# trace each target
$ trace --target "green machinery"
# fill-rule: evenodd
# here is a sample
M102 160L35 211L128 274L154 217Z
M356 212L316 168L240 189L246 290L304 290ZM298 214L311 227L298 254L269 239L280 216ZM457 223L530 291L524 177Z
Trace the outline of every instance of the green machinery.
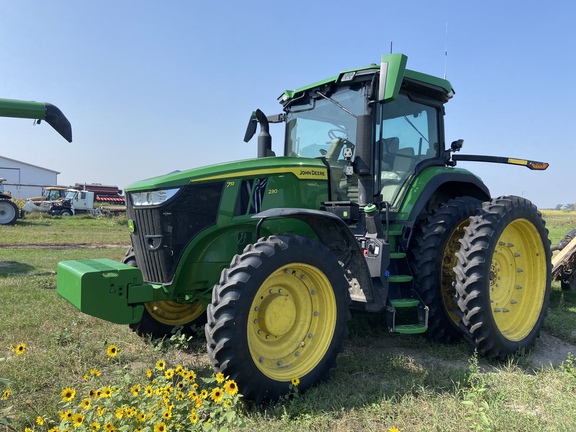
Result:
M215 369L234 379L245 396L255 400L274 399L287 392L292 378L298 377L303 390L327 377L346 336L351 308L381 314L383 323L394 333L424 333L442 343L465 337L484 355L501 359L534 344L542 325L550 292L550 247L546 227L536 207L524 198L509 196L492 198L486 185L469 171L455 167L460 159L514 164L544 170L547 163L490 156L456 155L463 143L461 139L447 146L444 140L444 105L454 94L449 81L406 69L407 57L401 54L382 55L381 63L342 72L331 78L283 94L278 98L284 112L268 117L258 110L252 114L244 141L249 141L258 129L258 158L188 170L137 182L126 188L128 220L132 246L122 263L104 259L60 262L57 274L57 292L83 312L117 323L128 324L140 334L166 335L173 327L204 323L208 353ZM285 123L284 157L273 154L268 124Z
M39 123L43 120L49 124L61 135L68 141L72 143L72 131L70 123L59 108L49 103L42 103L30 101L25 101L9 99L0 99L0 117L9 117L35 119ZM7 225L12 224L17 220L19 212L18 207L11 199L11 195L7 192L5 192L2 184L5 179L0 179L0 225Z

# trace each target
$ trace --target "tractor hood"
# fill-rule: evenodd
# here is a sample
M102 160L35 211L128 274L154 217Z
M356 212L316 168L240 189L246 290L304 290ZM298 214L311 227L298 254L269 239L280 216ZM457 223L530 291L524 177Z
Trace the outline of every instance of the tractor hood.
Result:
M321 159L312 159L297 157L268 157L216 164L182 171L178 171L134 183L124 189L128 192L156 190L186 186L190 183L198 183L207 181L222 180L243 177L255 177L270 174L291 174L300 179L315 180L328 180L328 169Z
M59 108L49 103L45 103L7 99L0 99L0 116L6 117L25 118L38 120L39 123L43 119L49 124L63 137L69 142L72 142L72 133L71 124Z

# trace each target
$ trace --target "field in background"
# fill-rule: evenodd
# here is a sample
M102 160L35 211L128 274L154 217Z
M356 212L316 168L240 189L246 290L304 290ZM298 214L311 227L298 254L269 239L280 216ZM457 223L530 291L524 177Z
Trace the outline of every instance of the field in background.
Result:
M408 431L495 430L576 430L576 364L568 358L553 367L533 368L531 354L525 354L503 365L476 358L473 349L465 343L446 346L433 343L420 336L388 334L382 316L355 313L350 324L350 335L329 381L303 395L276 405L256 408L248 405L241 415L249 430L365 430L386 431L391 428ZM82 384L84 374L91 368L99 368L103 373L114 374L137 373L153 366L160 357L172 365L183 363L201 375L211 373L201 334L185 349L178 343L157 344L137 336L126 326L112 324L82 314L55 293L55 268L60 260L104 257L121 260L130 242L124 218L47 218L21 219L15 226L0 226L0 356L9 360L0 364L0 376L13 382L10 400L0 400L0 419L4 408L12 406L14 429L20 431L27 427L40 429L35 420L40 414L57 420L62 388ZM550 309L545 325L545 334L557 337L563 344L576 344L576 292L561 292L558 283L554 283ZM554 245L572 228L576 228L576 212L543 211ZM106 355L106 347L111 344L120 348L119 361L111 364ZM10 350L10 344L26 343L26 354L17 357Z

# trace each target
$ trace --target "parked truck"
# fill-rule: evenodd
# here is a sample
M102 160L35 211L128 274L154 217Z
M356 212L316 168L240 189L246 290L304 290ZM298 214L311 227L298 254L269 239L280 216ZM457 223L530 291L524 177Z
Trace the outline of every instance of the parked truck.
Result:
M91 215L107 214L116 215L125 213L126 209L124 197L120 195L112 196L107 194L106 199L95 192L88 190L68 189L66 196L62 199L52 202L49 208L48 213L52 215L69 216L83 214L93 214ZM104 206L102 203L106 203Z
M252 113L244 140L249 141L259 128L258 158L191 169L137 182L126 188L128 222L132 246L122 263L104 259L59 262L56 291L81 311L115 323L128 324L138 333L162 336L175 327L205 323L208 355L215 369L235 380L245 397L256 400L275 399L288 392L292 378L298 377L303 391L328 376L346 336L350 308L379 314L391 332L424 334L443 343L463 338L471 342L481 354L500 359L532 346L542 327L550 292L550 244L545 224L536 207L527 199L515 196L491 197L488 187L474 174L455 165L464 160L514 164L537 170L546 169L547 163L499 156L457 155L464 142L458 139L447 146L444 135L444 106L455 94L449 81L407 69L405 54L383 55L380 63L341 72L332 77L279 95L282 114L267 116L259 109ZM269 123L285 124L283 156L276 156L271 144Z
M72 133L71 124L61 111L55 106L49 103L41 103L37 102L8 99L0 99L0 116L5 117L11 117L33 119L39 124L43 120L49 124L63 137L68 141L72 143ZM11 199L11 194L4 192L3 187L0 193L0 225L7 225L15 223L19 215L19 211L18 207Z
M69 215L76 214L75 209L80 213L85 213L89 212L96 213L106 212L111 213L118 213L125 212L125 198L122 194L122 190L115 186L106 186L99 183L77 183L73 186L69 187L54 186L45 188L45 196L27 199L22 209L22 213L39 212L46 212L53 215ZM86 191L91 194L78 194L77 191ZM67 199L70 201L66 203L62 202Z

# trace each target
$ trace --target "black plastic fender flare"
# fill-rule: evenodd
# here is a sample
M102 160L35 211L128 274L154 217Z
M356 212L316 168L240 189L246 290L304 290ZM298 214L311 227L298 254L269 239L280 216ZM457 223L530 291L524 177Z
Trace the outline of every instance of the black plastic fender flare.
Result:
M343 265L346 270L350 271L352 277L356 278L364 291L368 290L372 292L373 286L368 267L362 251L356 239L344 221L339 217L331 212L319 210L299 208L276 208L263 211L252 216L252 218L259 219L256 228L256 237L260 238L260 229L265 220L272 218L291 218L300 220L308 224L318 237L320 241L327 246L336 257Z

